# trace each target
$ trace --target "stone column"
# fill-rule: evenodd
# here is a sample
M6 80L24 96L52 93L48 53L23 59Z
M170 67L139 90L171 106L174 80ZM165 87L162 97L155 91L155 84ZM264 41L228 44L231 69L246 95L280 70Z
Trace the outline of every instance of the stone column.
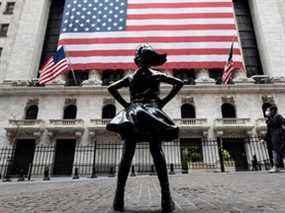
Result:
M209 77L209 73L207 69L197 69L195 70L196 76L196 77L195 81L196 85L213 85L215 84L215 80Z
M234 84L238 85L253 84L254 84L255 81L252 79L247 77L246 71L238 70L234 71L234 73L233 80Z
M82 82L83 87L94 86L102 85L101 77L101 73L95 70L91 70L89 73L89 79L84 81L83 84Z
M285 7L280 7L278 0L263 1L257 0L250 0L249 3L250 8L257 41L259 52L261 59L262 66L265 73L277 81L284 81L285 79L282 79L279 77L284 76L285 59L285 27L283 22L284 18L281 14Z
M49 10L51 2L50 0L27 0L23 2L23 9L19 20L18 25L17 35L15 39L14 44L11 48L11 52L10 59L14 59L9 61L5 78L5 81L18 81L16 80L26 81L36 77L38 71L46 29L48 18Z

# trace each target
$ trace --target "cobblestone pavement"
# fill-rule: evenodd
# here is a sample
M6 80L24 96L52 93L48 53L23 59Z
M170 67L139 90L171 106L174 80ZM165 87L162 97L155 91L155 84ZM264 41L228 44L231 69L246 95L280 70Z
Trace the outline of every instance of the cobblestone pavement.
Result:
M222 173L198 172L187 175L178 175L170 176L171 185L173 197L176 204L176 212L191 213L199 213L204 212L215 213L228 212L226 213L246 212L251 213L264 212L268 213L285 212L285 173L274 174L270 174L263 172L245 172L220 174ZM53 179L48 182L37 180L30 182L22 182L0 183L0 213L9 212L18 213L49 212L108 213L114 213L111 209L112 200L114 195L116 178L105 178L72 180L68 179ZM160 212L160 191L158 181L156 176L142 176L138 177L129 177L126 190L126 213L146 213L151 212L156 213Z

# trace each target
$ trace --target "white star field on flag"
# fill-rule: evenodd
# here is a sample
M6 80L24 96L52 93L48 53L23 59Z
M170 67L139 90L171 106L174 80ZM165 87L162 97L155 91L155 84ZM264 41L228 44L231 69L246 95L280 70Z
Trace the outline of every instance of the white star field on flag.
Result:
M126 21L127 2L124 0L77 0L70 1L66 6L64 13L64 17L62 27L62 32L96 32L115 31L119 31L124 30Z

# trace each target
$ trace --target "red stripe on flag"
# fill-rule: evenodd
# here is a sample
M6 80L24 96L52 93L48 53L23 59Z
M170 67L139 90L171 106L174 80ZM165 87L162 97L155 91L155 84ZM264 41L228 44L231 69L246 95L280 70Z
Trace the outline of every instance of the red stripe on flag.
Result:
M94 50L92 51L68 51L66 52L69 57L81 57L100 56L133 56L135 52L135 50ZM167 53L167 55L225 55L228 53L228 49L164 49L162 50L159 49L155 50L161 53ZM237 55L241 55L241 53L239 49L234 49L234 54Z
M216 68L220 69L224 66L224 62L218 62L212 61L214 62L168 62L160 68L169 69L173 69L174 66L177 69L182 69L186 67L191 68L203 68L207 67L208 69L212 69ZM77 63L79 64L74 64L72 67L76 70L86 70L91 69L95 67L98 69L102 70L111 69L122 69L123 66L126 69L134 69L138 67L133 63L93 63L81 64ZM234 64L236 68L238 68L242 67L242 63L238 62Z
M190 14L190 13L188 14L128 14L127 17L128 20L135 20L154 19L185 19L189 18L198 19L204 18L202 19L209 18L234 18L234 17L233 13L200 13L194 14L196 13Z
M235 25L233 24L190 24L188 25L153 25L135 26L127 26L125 30L126 31L141 31L166 30L224 30L232 30L236 29Z
M232 7L232 3L230 2L189 2L184 3L180 2L182 3L153 3L135 4L129 3L128 5L128 9L145 9L152 8L150 9L157 8L206 8L225 7Z
M155 37L133 38L92 38L62 39L59 41L59 45L65 45L96 44L102 44L121 43L144 43L161 42L159 43L166 42L224 42L228 41L229 42L238 40L236 36L208 36L200 37L196 36L198 37Z

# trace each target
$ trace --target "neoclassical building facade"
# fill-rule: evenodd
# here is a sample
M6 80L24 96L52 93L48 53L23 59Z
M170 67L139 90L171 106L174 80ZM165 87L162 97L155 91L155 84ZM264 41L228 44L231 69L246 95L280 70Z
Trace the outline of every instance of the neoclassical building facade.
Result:
M119 136L106 131L105 124L122 108L107 92L107 85L133 70L106 70L102 71L94 70L87 70L83 72L76 72L77 83L73 79L71 73L64 74L45 86L38 86L37 81L39 68L46 58L52 55L56 49L64 3L64 0L1 0L0 15L0 146L14 146L15 150L9 160L27 158L26 165L36 160L35 151L37 147L55 145L54 154L49 160L50 165L68 161L72 165L80 155L77 146L108 143L117 144L121 143ZM285 62L285 0L234 0L235 12L244 62L247 72L236 72L231 84L226 88L220 82L222 70L191 69L187 70L165 70L171 75L181 78L186 83L179 93L164 109L177 123L181 128L179 140L174 142L181 146L188 144L201 144L205 163L208 159L207 152L203 147L206 142L222 137L224 146L230 152L244 152L247 163L251 162L253 157L245 143L245 138L253 138L262 136L266 130L263 113L265 108L271 103L276 103L281 113L285 115L285 76L284 72ZM179 145L166 153L177 152L176 161L181 160ZM167 85L161 85L162 96L166 94L171 88ZM122 89L121 93L128 99L128 91ZM54 173L66 174L58 168L53 170ZM6 165L6 159L0 157L0 164ZM120 152L114 158L119 159ZM218 154L212 158L218 160ZM94 157L96 150L90 157Z

